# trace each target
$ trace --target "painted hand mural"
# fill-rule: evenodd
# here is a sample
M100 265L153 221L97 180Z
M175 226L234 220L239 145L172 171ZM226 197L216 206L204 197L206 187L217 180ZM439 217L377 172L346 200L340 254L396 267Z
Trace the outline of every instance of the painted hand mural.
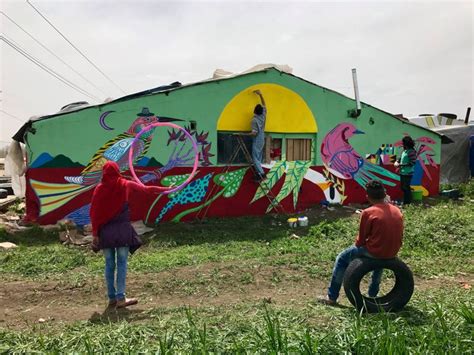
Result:
M367 182L371 180L378 180L388 186L395 186L396 183L384 178L398 180L399 176L387 170L380 166L371 163L362 157L349 143L349 139L356 134L364 134L364 132L360 131L351 123L340 123L325 136L321 145L321 157L326 168L335 176L342 179L353 179L364 188Z

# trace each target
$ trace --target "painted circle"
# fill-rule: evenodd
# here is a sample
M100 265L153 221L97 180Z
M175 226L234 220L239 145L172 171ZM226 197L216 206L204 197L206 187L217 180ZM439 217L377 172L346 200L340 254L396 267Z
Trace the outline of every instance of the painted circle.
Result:
M199 155L198 148L196 142L192 136L182 127L178 125L172 123L166 122L160 122L151 124L140 131L136 136L131 144L128 158L129 166L130 171L136 182L143 186L145 186L140 180L136 174L133 165L133 146L142 135L150 130L154 127L162 126L174 128L182 131L192 143L193 149L195 153L195 157L192 171L190 175L183 183L176 187L167 187L151 186L155 189L162 191L163 194L169 194L180 190L186 186L194 177L196 173L198 165L199 159Z
M302 96L290 89L281 85L270 83L260 83L248 87L236 94L226 105L221 113L217 123L217 131L249 131L254 108L257 104L261 103L259 98L254 92L254 90L260 90L264 98L267 109L267 115L265 125L265 132L282 133L304 133L313 134L318 132L318 128L316 120L310 108Z

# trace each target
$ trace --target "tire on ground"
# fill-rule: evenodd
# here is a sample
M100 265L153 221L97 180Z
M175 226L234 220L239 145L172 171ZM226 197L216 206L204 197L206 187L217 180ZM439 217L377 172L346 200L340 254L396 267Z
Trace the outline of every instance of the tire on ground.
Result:
M398 258L386 259L375 259L362 257L353 260L346 270L343 283L346 295L350 302L360 311L372 313L383 311L387 312L400 310L409 302L414 290L414 281L412 272L405 263ZM384 296L372 298L362 295L360 288L360 284L363 277L368 273L377 269L387 269L392 270L395 276L395 284L392 290Z

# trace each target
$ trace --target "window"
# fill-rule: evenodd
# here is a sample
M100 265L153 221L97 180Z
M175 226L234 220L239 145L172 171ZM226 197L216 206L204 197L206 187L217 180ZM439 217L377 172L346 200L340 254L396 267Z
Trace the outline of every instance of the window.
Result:
M312 139L302 139L298 138L296 139L290 138L286 138L286 160L289 161L303 160L307 161L312 159L311 155L312 149Z
M282 160L282 156L283 140L282 138L276 138L268 136L266 137L265 146L265 161L266 163L270 163L272 161L277 161Z
M250 162L246 158L243 151L239 147L237 139L238 137L233 134L235 133L227 132L218 132L218 164L249 164ZM248 151L251 156L252 149L252 136L241 136ZM238 150L238 155L234 153Z

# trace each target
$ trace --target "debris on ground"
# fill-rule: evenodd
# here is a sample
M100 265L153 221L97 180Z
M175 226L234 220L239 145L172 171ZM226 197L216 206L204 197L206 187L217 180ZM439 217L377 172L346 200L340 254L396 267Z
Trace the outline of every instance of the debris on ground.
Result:
M68 244L79 245L79 246L88 245L92 243L93 239L92 235L85 235L78 230L74 222L69 220L63 220L59 221L57 225L62 229L59 233L59 238L62 243L66 245Z
M142 235L155 229L152 228L147 226L141 220L139 221L132 222L132 225L138 235Z
M292 239L298 239L302 238L294 233L292 234L291 234L289 238Z
M8 212L4 214L0 214L0 223L7 233L12 234L22 231L30 229L32 227L24 226L20 226L21 218L15 214L11 212Z
M8 208L18 202L18 198L16 196L12 195L9 195L5 198L0 198L0 211L3 212L8 210Z
M6 250L10 249L18 247L17 246L16 244L9 242L4 242L0 243L0 249L4 249Z

